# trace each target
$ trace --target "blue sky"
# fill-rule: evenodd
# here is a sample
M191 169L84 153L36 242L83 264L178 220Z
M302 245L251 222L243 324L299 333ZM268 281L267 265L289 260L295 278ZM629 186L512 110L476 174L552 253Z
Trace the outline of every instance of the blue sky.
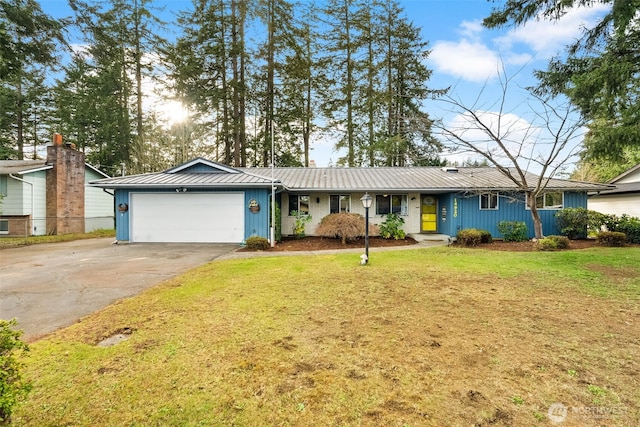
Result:
M561 53L564 47L580 36L582 26L590 27L603 12L601 8L581 8L570 13L558 22L533 21L522 27L491 30L482 27L481 20L490 14L493 3L486 0L401 0L401 4L410 20L421 29L423 38L428 41L431 53L425 64L434 72L428 84L432 89L452 87L453 94L462 101L470 105L474 103L488 111L501 99L500 92L501 87L497 72L502 63L514 85L524 87L535 83L532 74L534 69L544 69L549 59ZM335 162L339 155L331 150L331 141L316 141L312 155L318 166L326 166ZM40 0L43 10L55 17L70 15L66 0ZM170 21L174 11L187 8L191 5L191 0L157 0L157 4L166 6L163 19ZM513 106L508 110L527 124L529 120L521 106L525 100L521 91L510 96L509 101ZM456 119L444 109L442 104L431 100L424 103L425 110L436 118L443 118L445 122ZM461 161L465 158L460 155L452 155L449 160Z

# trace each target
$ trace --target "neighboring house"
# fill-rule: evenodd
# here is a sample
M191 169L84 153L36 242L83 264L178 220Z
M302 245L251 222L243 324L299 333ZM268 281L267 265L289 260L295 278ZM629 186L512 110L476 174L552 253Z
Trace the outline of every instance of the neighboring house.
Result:
M76 233L84 233L100 228L114 229L114 214L113 195L98 188L85 185L90 181L109 177L85 162L85 154L74 149L60 144L47 147L47 160L0 160L0 193L3 197L0 201L0 235L19 236Z
M525 206L523 193L518 192L514 184L494 168L450 168L428 167L373 168L234 168L199 158L163 172L103 179L90 184L114 190L116 201L116 237L118 241L144 242L241 242L253 235L270 238L270 203L272 191L281 210L281 230L284 235L291 235L296 218L291 212L311 215L312 219L306 226L306 235L313 235L321 219L330 213L345 212L365 214L360 198L367 192L374 198L370 213L371 223L380 224L389 213L397 213L405 220L404 231L408 233L434 233L455 236L460 229L473 227L485 229L500 239L496 224L503 220L525 221L533 237L533 225L530 212ZM566 207L587 207L587 191L600 191L611 187L606 185L551 179L545 193L538 201L545 234L557 234L554 215L557 210Z
M612 179L609 183L615 185L615 189L612 189L589 194L588 203L588 209L607 214L621 215L625 214L634 217L640 217L640 163L616 177Z

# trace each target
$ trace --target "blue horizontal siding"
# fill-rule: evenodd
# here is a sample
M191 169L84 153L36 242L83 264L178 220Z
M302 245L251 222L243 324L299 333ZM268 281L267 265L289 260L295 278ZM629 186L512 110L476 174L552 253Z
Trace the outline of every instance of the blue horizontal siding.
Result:
M503 237L496 227L500 221L521 221L526 223L529 238L534 238L534 228L530 210L526 208L523 194L500 194L498 208L494 210L480 210L478 194L467 194L459 193L450 195L451 201L441 196L441 201L449 201L447 209L453 213L457 203L457 217L452 213L452 220L448 225L441 227L450 235L456 235L459 230L467 228L475 228L487 230L497 239ZM561 234L556 225L555 214L558 210L546 210L542 209L538 211L542 220L543 232L546 235ZM587 199L586 194L582 192L565 192L564 199L564 207L586 207Z

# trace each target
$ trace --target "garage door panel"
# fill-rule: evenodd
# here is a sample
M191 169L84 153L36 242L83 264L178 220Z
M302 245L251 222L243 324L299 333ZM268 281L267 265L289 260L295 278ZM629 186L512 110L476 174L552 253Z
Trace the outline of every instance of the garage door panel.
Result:
M131 197L130 209L131 219L131 240L135 242L207 242L234 243L241 242L244 238L244 193L133 193Z

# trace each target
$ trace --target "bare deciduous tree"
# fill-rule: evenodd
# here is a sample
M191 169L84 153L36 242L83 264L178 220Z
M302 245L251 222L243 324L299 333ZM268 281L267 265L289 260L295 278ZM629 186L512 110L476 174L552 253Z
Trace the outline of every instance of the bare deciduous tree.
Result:
M530 114L532 118L526 119L507 108L511 81L502 70L500 74L500 99L488 109L479 106L482 93L471 106L467 105L456 96L450 93L437 100L448 105L448 111L456 115L452 121L445 125L440 121L436 126L446 148L453 152L466 152L486 160L490 166L496 167L502 174L512 181L525 196L526 204L530 209L534 225L535 238L543 238L542 222L538 210L536 199L543 194L551 179L564 169L567 163L578 154L584 135L584 123L575 109L568 101L541 97L530 90L525 111Z

